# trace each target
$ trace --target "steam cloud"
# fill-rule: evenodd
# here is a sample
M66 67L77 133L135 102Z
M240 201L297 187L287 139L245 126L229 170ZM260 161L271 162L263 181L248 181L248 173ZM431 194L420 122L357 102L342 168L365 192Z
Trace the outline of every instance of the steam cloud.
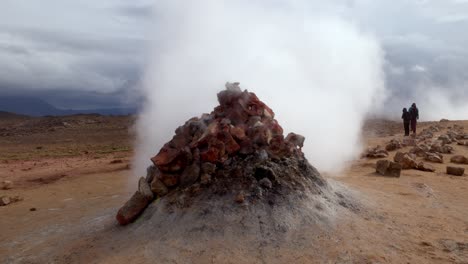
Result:
M254 92L275 111L277 119L286 132L295 132L306 136L304 151L309 161L321 171L338 171L360 151L360 132L362 121L369 110L384 99L383 54L377 41L371 36L360 32L355 25L330 10L339 10L340 6L335 4L311 4L306 1L221 1L214 0L190 1L159 0L156 5L155 41L151 66L147 70L144 91L147 101L137 124L138 134L137 150L135 160L135 173L141 175L149 163L149 159L172 137L176 128L188 119L210 111L217 105L215 94L223 88L226 81L239 81L242 88Z

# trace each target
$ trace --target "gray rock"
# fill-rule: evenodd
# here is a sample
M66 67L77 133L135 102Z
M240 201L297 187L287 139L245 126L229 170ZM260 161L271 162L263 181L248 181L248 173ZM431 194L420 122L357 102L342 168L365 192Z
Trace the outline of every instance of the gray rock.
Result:
M143 195L150 201L152 201L154 198L153 192L152 192L150 187L148 183L145 178L141 177L139 180L138 185L138 191Z
M156 178L155 177L151 183L151 191L158 196L161 197L165 196L169 191L167 187L160 179Z
M182 187L186 187L192 184L199 178L200 174L200 167L195 163L192 164L186 167L180 176L180 184Z

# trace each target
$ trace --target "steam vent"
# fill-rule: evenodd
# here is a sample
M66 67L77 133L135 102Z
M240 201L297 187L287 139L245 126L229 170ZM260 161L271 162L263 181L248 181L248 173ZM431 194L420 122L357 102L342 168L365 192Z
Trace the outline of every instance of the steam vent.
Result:
M302 151L305 137L291 132L285 138L282 128L275 118L274 112L253 93L241 90L238 83L226 83L226 89L217 94L219 104L211 113L192 118L176 129L173 138L163 146L151 160L154 164L147 169L147 176L140 178L137 191L118 212L116 218L121 225L144 223L150 221L156 226L168 225L165 229L172 229L176 226L187 228L184 232L189 232L199 223L202 231L209 225L211 231L220 230L229 225L244 221L242 230L248 230L249 218L258 225L258 220L264 224L263 230L268 230L267 226L270 220L271 232L277 232L278 227L283 232L293 227L293 223L308 223L327 222L338 204L347 206L347 201L323 179L315 168L308 163ZM260 219L268 214L267 220ZM217 224L224 227L217 230Z

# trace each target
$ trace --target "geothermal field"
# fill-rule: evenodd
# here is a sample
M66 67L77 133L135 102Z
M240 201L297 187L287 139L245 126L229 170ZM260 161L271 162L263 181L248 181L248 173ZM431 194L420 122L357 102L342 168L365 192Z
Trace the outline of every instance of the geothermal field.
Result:
M240 88L238 83L229 83L215 95L219 105L180 124L160 149L154 149L141 175L135 176L133 143L136 136L131 132L136 120L133 116L80 115L59 117L30 117L6 113L0 114L0 184L0 227L0 263L334 263L468 263L468 179L466 170L468 162L468 121L454 121L444 120L419 123L420 133L404 138L400 122L378 119L367 119L362 126L363 147L361 157L350 161L343 171L321 173L302 151L309 138L292 132L285 132L272 109L255 93Z

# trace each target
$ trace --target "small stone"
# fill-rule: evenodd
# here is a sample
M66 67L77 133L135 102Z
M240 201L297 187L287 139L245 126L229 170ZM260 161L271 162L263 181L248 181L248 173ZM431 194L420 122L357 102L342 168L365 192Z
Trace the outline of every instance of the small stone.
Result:
M385 149L388 151L393 151L397 149L401 148L401 144L398 140L394 139L393 139L386 145Z
M161 197L165 196L169 191L168 189L160 179L156 178L155 177L151 183L151 191L158 196Z
M242 191L238 193L235 198L235 202L239 203L243 203L245 200L245 196L243 192Z
M462 176L464 174L465 168L459 167L457 167L447 166L447 174L458 176Z
M33 207L28 210L30 211L36 211L37 209Z
M435 169L432 165L424 163L425 162L419 162L417 166L417 169L422 171L433 172L435 171Z
M270 180L269 179L265 177L266 178L261 179L259 182L260 186L261 186L265 188L270 189L272 188L272 184Z
M151 201L154 199L154 195L148 183L144 177L142 177L139 179L138 186L138 191L150 201Z
M0 196L0 206L5 206L11 203L10 197L6 196L2 196L1 198Z
M138 191L137 191L124 205L118 212L116 216L116 218L120 225L126 225L132 222L142 213L149 203L150 202L147 198L147 197L142 194Z
M257 158L258 156L259 161L264 161L268 160L268 156L269 158L267 151L263 149L261 150L257 153Z
M192 165L187 166L183 172L180 177L180 184L182 187L186 187L192 184L199 178L200 174L200 168L197 163L193 163Z
M1 187L1 189L5 190L12 189L13 185L13 182L8 180L3 180L5 181L2 181L0 185Z
M450 162L458 164L468 164L468 158L464 157L466 156L460 155L457 155L453 156L450 160Z
M425 160L428 161L438 163L443 163L443 157L442 155L438 155L435 153L431 153L430 152L426 153L426 155Z
M200 178L200 180L201 184L206 185L208 185L211 181L211 175L206 173L203 173Z

